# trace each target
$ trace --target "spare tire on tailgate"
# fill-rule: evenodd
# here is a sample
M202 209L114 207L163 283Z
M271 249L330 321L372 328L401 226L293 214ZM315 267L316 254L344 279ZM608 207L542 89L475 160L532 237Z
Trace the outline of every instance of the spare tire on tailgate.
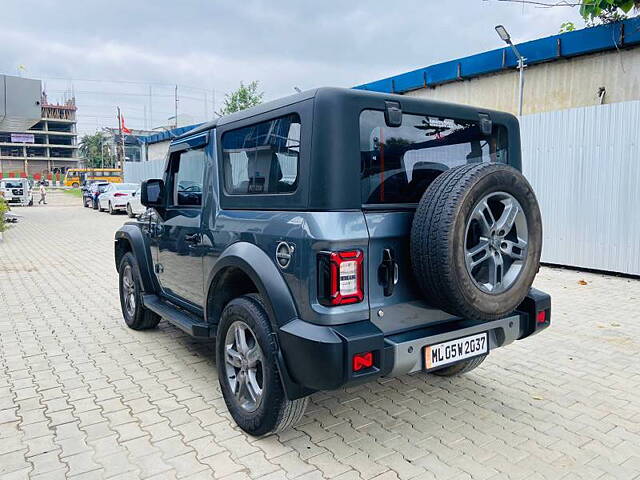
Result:
M414 217L411 234L411 258L414 274L427 302L454 315L477 320L494 320L514 311L528 293L539 267L542 239L541 217L537 201L531 186L519 171L504 164L477 163L451 169L440 175L423 194Z

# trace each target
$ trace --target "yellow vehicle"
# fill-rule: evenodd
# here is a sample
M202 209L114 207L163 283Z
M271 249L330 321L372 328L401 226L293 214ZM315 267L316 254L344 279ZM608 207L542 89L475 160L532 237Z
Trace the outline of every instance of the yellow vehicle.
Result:
M80 186L84 181L91 180L98 180L113 183L122 183L122 169L112 168L103 168L83 169L74 168L67 170L64 180L64 185L76 188Z

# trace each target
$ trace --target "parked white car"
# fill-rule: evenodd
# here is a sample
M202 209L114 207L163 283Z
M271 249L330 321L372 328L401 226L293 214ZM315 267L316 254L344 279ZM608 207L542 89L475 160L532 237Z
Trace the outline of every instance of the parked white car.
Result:
M0 195L4 197L5 200L8 204L26 206L32 206L34 202L33 195L33 191L31 183L27 178L2 178L0 181Z
M107 210L112 215L118 213L116 212L126 210L127 203L132 193L139 188L139 184L127 183L110 183L98 197L98 210L103 211Z
M146 211L146 207L141 204L140 199L140 188L132 193L128 199L126 207L126 211L129 217L132 218L136 217L140 215Z

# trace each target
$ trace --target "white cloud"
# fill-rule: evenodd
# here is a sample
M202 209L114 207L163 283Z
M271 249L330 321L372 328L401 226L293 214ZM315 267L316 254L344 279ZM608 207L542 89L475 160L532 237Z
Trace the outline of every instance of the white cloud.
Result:
M268 99L292 93L294 85L304 89L322 85L350 86L442 61L502 46L493 29L498 22L506 25L517 42L557 33L562 21L572 20L579 24L577 9L543 9L503 2L476 0L410 0L392 3L375 0L367 2L302 2L291 0L276 2L249 0L241 2L176 1L133 2L122 0L103 2L67 0L64 8L52 0L37 2L38 15L25 15L25 1L10 0L3 5L3 27L0 31L0 72L15 74L17 65L25 64L28 76L45 79L52 98L73 87L78 100L81 130L91 130L102 124L115 125L112 114L117 103L128 113L128 124L142 128L145 115L149 116L148 84L154 84L153 111L155 125L173 112L172 84L179 84L180 108L199 119L204 116L203 97L214 89L218 100L241 81L259 80ZM79 79L102 79L135 82L139 84L87 82Z

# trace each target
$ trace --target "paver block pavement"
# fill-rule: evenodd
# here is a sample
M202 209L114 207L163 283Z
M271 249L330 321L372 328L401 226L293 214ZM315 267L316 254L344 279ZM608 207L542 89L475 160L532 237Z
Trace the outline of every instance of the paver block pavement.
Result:
M493 352L480 368L462 377L447 379L418 374L313 395L307 413L299 426L268 438L257 439L247 436L233 424L218 388L213 343L194 340L163 321L155 331L137 332L127 329L121 317L113 255L113 233L127 218L103 214L80 207L78 198L52 192L49 205L19 209L24 218L5 233L0 251L0 478L16 478L308 478L441 478L632 478L640 476L640 286L640 280L543 266L534 285L552 294L552 327L539 335Z

